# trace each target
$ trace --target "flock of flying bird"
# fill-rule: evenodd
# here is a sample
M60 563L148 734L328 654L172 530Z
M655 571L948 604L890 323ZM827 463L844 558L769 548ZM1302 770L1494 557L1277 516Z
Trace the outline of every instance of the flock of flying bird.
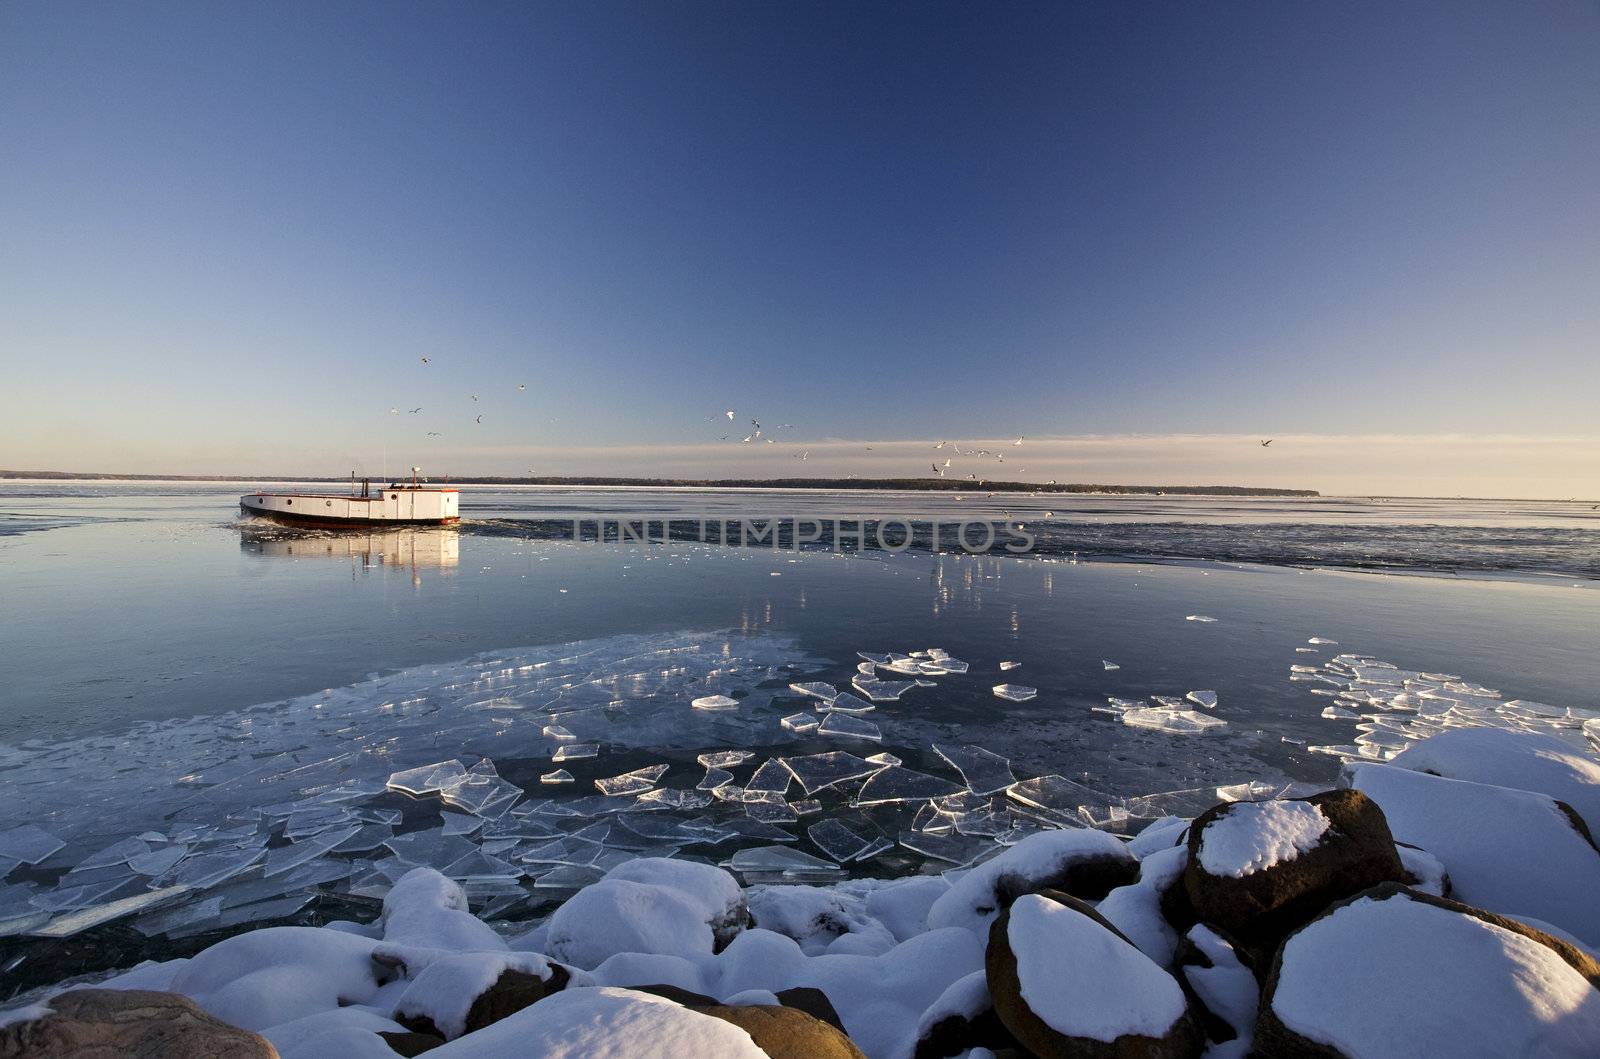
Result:
M948 446L955 456L976 459L990 459L997 463L1005 463L1005 452L979 448L962 449L958 442L941 440L934 445L934 450L943 450ZM776 439L766 433L759 420L750 418L751 431L740 440L741 445L762 442L775 445ZM930 465L933 474L942 478L952 467L952 458L944 458L942 465L937 458ZM710 417L714 422L724 417L730 422L735 422L739 416L734 409L727 409L719 416ZM804 462L810 459L810 449L789 454L793 458ZM967 472L964 479L983 485L983 480L974 472ZM408 415L419 415L424 410L421 406L405 410ZM1023 445L1026 436L1020 436L1010 444L1014 447ZM484 414L473 415L474 424L483 425ZM428 431L425 435L430 438L443 437L442 432ZM1265 439L1260 442L1261 448L1269 447L1275 439ZM391 415L401 415L403 410L395 406L389 410ZM731 441L732 432L720 435L720 441ZM476 403L481 399L478 394L469 394L470 400ZM421 356L420 361L424 366L430 363L429 356ZM781 424L777 429L792 429L792 424ZM517 384L517 391L526 391L526 384ZM1053 479L1044 484L1052 487L1058 483ZM874 451L872 446L863 446L866 452ZM1026 473L1026 468L1019 468L1019 473Z

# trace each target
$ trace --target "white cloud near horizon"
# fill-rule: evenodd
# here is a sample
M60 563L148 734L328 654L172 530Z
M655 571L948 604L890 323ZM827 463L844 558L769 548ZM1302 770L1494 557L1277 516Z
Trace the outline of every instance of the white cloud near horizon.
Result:
M1600 436L1554 436L1391 433L1356 435L1279 435L1265 448L1259 436L1212 434L1108 434L1015 438L953 439L963 452L982 448L1005 455L1004 461L955 454L953 447L935 448L937 439L899 440L785 439L777 442L547 446L529 445L465 446L359 455L367 473L377 473L384 458L391 473L416 461L430 475L527 475L689 478L924 477L932 474L932 463L951 459L950 476L1044 482L1158 485L1232 485L1313 489L1332 495L1472 496L1541 499L1600 498ZM270 454L214 452L185 459L123 449L123 458L100 466L70 465L15 449L0 457L5 468L175 474L340 474L339 457L300 443L276 444Z

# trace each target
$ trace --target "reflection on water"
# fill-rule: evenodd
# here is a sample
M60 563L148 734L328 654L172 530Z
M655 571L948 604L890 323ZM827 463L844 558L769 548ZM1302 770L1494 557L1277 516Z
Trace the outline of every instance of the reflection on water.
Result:
M240 551L253 556L299 559L304 558L342 559L351 562L353 570L392 567L412 570L414 584L420 585L420 571L424 569L452 569L460 563L460 533L453 527L411 526L376 529L306 530L255 521L239 525Z

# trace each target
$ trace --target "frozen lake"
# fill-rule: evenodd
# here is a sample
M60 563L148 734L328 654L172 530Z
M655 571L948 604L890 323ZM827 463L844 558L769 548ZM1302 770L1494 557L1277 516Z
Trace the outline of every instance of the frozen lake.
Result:
M1582 710L1596 707L1596 520L1566 505L1083 497L941 499L909 495L467 489L462 528L313 534L239 520L236 486L8 485L0 493L0 782L8 802L62 846L38 859L0 846L0 931L31 916L90 908L168 885L188 886L174 931L262 920L306 905L315 887L371 896L395 868L483 855L458 869L494 914L525 917L618 858L669 849L712 860L746 857L746 881L951 868L1037 826L1101 824L1211 804L1217 785L1332 781L1343 754L1383 755L1429 729L1430 707L1376 705L1394 692L1354 655L1392 663L1414 693L1435 691L1455 717L1559 731L1581 743ZM1043 557L865 553L531 539L520 528L574 513L973 515L1021 518L1066 542ZM1294 550L1313 543L1382 558L1385 574L1314 565ZM1240 541L1280 555L1276 564L1225 561ZM388 785L391 774L455 760L461 769ZM749 753L717 775L697 759L729 750ZM1435 553L1407 569L1401 552L1432 542ZM1017 702L993 693L1002 683L1037 691ZM207 906L216 887L235 888L231 905ZM95 853L121 844L128 856L97 865ZM593 781L665 765L600 790ZM692 706L723 694L726 710ZM790 684L831 685L808 696ZM540 783L559 768L572 782Z

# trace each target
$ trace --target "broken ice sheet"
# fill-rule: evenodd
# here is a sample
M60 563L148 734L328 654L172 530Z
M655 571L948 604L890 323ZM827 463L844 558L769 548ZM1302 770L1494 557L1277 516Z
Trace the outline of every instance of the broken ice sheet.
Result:
M809 827L806 832L813 842L825 853L840 864L845 864L858 856L872 844L876 836L863 837L836 819L827 819Z
M558 724L548 724L543 727L542 734L547 737L561 741L568 741L573 740L577 737L570 730L563 726Z
M898 701L902 695L916 685L916 681L886 681L857 677L852 682L852 686L863 696L874 703Z
M753 756L753 752L741 750L726 750L721 751L702 753L697 758L698 763L709 769L716 768L726 769L738 765Z
M818 703L817 710L823 712L834 712L854 714L862 714L876 710L875 705L847 692L840 694L830 701Z
M795 713L781 718L780 723L784 729L800 734L813 731L817 728L820 722L816 715L804 713Z
M347 829L325 833L270 851L263 869L263 876L271 877L303 864L329 851L334 847L354 836L360 827L353 827Z
M925 856L961 867L975 862L987 854L1000 848L996 843L985 838L959 835L945 835L922 831L902 831L899 836L899 845Z
M395 836L384 843L400 860L415 866L441 866L452 862L476 849L475 843L458 835L445 836L441 829L410 832Z
M1189 701L1206 708L1213 708L1217 705L1218 699L1217 693L1212 690L1195 690L1187 693L1186 697Z
M840 693L833 685L823 682L806 682L789 684L790 689L800 694L820 699L825 702L831 701Z
M146 937L155 937L176 930L200 924L207 924L221 916L223 897L215 896L202 901L185 904L172 908L150 913L134 921L133 928Z
M872 774L882 767L857 756L841 751L833 751L824 753L780 759L795 776L806 794L811 795L840 783Z
M1108 819L1112 804L1120 805L1121 801L1063 776L1051 774L1018 782L1006 791L1007 796L1021 805L1042 815L1047 820L1071 826L1081 826L1093 820Z
M1024 702L1033 699L1037 694L1036 688L1012 684L1001 684L993 687L992 691L995 696L1015 702Z
M28 865L37 865L66 845L64 841L35 825L30 823L0 833L0 857L12 859Z
M466 779L467 771L460 761L452 759L393 773L388 779L387 786L391 789L419 796L435 792Z
M872 741L881 741L882 733L877 725L857 716L848 714L830 713L817 728L817 735L865 739Z
M713 795L703 791L659 788L639 795L635 804L641 809L665 809L690 810L702 808L710 804Z
M149 844L144 840L137 837L130 837L121 840L87 857L77 865L77 870L113 865L127 862L129 858L149 852ZM0 863L0 877L4 877L3 863Z
M1119 664L1106 660L1102 659L1102 666L1105 671L1115 671L1121 668Z
M442 833L446 835L468 835L482 827L485 822L482 818L466 814L446 811L441 811L443 823Z
M755 770L745 787L748 791L773 792L781 793L786 792L793 779L793 775L780 759L774 758L768 760Z
M782 872L795 870L829 873L838 871L836 865L800 851L784 846L771 845L741 849L722 865L740 873L753 872Z
M960 773L969 790L980 795L996 793L1005 789L1016 781L1007 759L977 746L942 744L936 743L932 746L936 753Z
M1195 614L1197 615L1187 615L1185 620L1193 622L1206 623L1215 623L1218 619L1209 616Z
M534 889L575 890L599 881L604 875L603 871L594 867L575 865L563 865L539 876L533 882Z
M694 699L691 703L692 707L699 710L714 711L722 711L738 709L739 701L727 695L718 694Z
M708 767L706 774L697 785L697 789L710 791L723 786L730 784L734 777L733 773L724 768L714 767Z
M760 797L749 797L745 803L745 809L748 816L758 821L769 824L791 823L798 819L798 812L785 801L781 795L765 792L755 792Z
M560 769L541 774L539 778L541 784L561 784L574 782L574 778L571 772L564 769Z
M659 764L646 767L616 776L594 780L595 787L603 794L609 796L617 796L641 793L655 786L656 782L668 771L668 764Z
M182 859L188 853L188 845L178 844L155 850L129 858L127 865L134 871L144 876L157 877L163 875Z
M596 757L600 751L597 743L569 743L558 748L550 757L553 762L583 759Z
M1159 731L1169 734L1182 735L1202 734L1226 728L1226 721L1194 711L1152 707L1140 709L1132 709L1123 713L1121 719L1125 725Z
M951 794L961 790L957 785L939 777L898 766L891 766L876 773L867 780L852 804L856 806L865 806L895 802L920 801Z
M1022 663L1014 661L1001 661L998 668L1002 671L1009 671L1020 667Z

